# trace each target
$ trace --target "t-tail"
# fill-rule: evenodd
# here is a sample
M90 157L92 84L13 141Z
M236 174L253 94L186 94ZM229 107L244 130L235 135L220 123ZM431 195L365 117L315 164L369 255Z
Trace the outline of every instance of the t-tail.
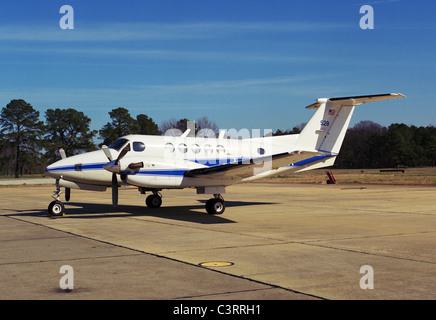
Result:
M391 93L389 94L383 94L360 96L343 97L335 98L322 98L317 100L317 102L307 107L309 109L316 109L315 113L299 135L297 142L297 146L303 150L309 151L320 152L324 153L331 160L319 166L322 167L333 165L335 157L339 152L347 130L355 107L361 104L374 101L379 101L406 97L402 94L398 93Z

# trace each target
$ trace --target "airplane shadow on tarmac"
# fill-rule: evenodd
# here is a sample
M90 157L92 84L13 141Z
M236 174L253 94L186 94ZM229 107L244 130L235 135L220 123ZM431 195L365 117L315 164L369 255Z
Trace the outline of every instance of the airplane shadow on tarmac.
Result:
M121 217L145 217L149 216L172 220L176 220L202 224L212 224L235 223L237 222L226 218L226 213L230 213L232 207L262 205L269 205L275 203L267 202L226 201L226 210L223 215L210 215L205 212L204 204L207 200L197 200L203 204L180 206L163 206L159 208L149 208L145 206L123 205L118 205L115 207L110 204L80 203L81 202L64 202L66 216L55 219L95 219ZM48 217L48 213L47 209L41 210L9 210L7 211L15 211L15 213L3 214L6 216L35 216Z

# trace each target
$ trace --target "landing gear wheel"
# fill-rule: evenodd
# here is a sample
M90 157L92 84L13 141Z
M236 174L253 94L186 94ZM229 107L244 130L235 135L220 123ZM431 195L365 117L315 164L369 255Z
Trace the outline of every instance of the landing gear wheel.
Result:
M160 207L162 203L162 199L159 195L155 194L151 194L153 195L149 195L146 199L146 203L147 207L152 208L158 208Z
M208 214L214 215L218 214L222 214L225 210L224 200L219 198L211 198L213 199L209 199L206 203L206 210Z
M57 217L64 216L64 213L65 209L63 203L59 201L55 200L50 203L48 207L48 212L51 217Z

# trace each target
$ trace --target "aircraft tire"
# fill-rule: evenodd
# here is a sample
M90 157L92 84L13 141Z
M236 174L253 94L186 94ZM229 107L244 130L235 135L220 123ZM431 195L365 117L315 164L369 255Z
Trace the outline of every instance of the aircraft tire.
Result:
M222 214L225 210L225 205L223 200L221 199L211 198L213 199L209 199L206 203L206 210L208 214L213 215Z
M153 195L149 195L146 199L146 203L147 207L152 208L158 208L161 206L162 202L162 198L158 195L152 194Z
M65 208L62 202L58 201L55 200L50 203L48 207L48 212L51 217L56 217L63 216L65 211Z

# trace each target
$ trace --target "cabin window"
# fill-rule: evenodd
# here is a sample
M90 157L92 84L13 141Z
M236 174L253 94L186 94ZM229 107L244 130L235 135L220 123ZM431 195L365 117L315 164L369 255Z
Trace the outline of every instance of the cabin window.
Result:
M75 164L75 171L82 171L82 164Z
M140 142L133 142L133 150L137 152L140 152L145 150L145 146L144 143Z
M182 143L180 143L178 148L180 152L185 153L187 152L188 148L186 144Z
M257 152L261 155L265 154L265 149L263 148L259 148L258 147Z
M204 146L204 150L206 154L211 154L213 153L213 149L211 145L207 144Z
M224 146L220 145L218 145L217 148L217 152L220 153L224 153L225 151L225 150Z
M128 140L124 138L119 138L121 139L117 139L116 141L109 145L109 149L110 148L114 149L118 151L125 145Z
M175 151L175 147L174 146L172 143L167 143L165 146L165 151L171 153Z
M191 148L192 152L196 154L200 152L201 150L200 146L197 144L193 144Z

